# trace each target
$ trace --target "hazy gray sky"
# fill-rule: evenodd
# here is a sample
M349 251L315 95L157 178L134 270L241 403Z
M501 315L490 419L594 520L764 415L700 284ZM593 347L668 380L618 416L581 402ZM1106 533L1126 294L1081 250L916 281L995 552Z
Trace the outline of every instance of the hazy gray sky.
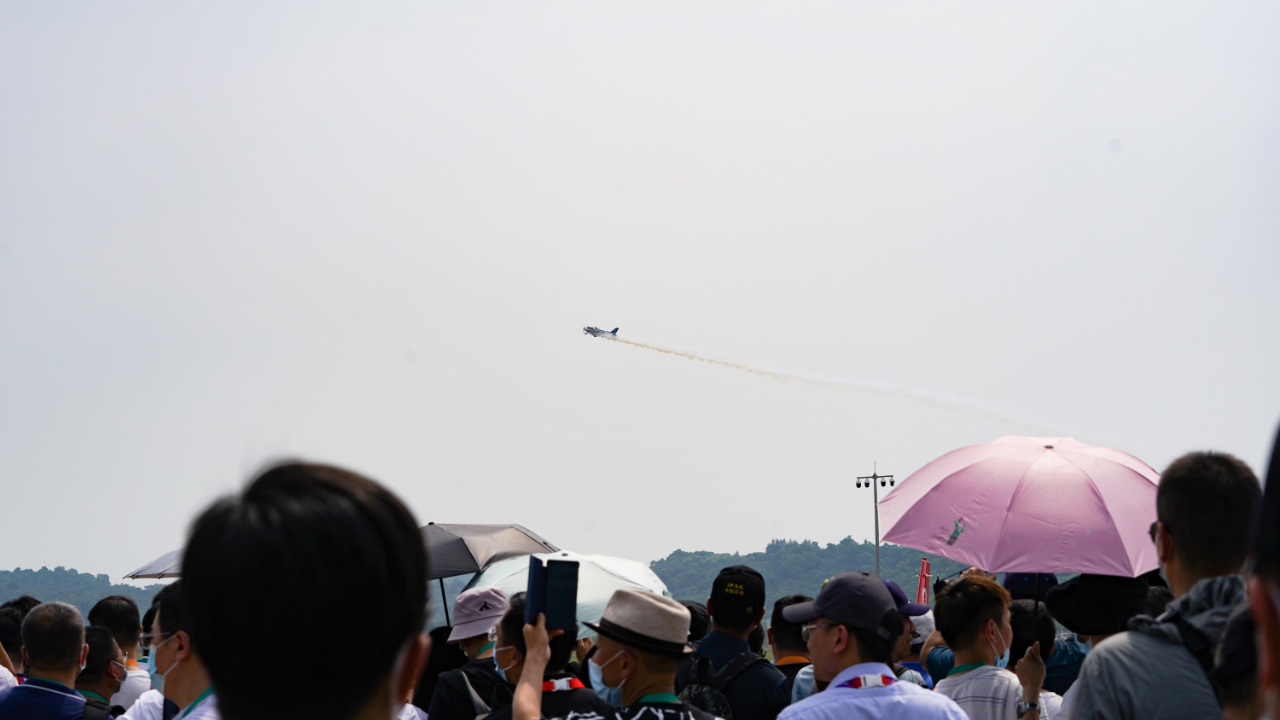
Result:
M783 382L582 336L582 325L620 326L624 335L801 373L915 387L1036 421L1061 434L1131 452L1158 469L1188 449L1229 450L1261 470L1280 411L1280 11L1274 3L939 2L349 3L7 3L0 5L0 488L6 525L0 568L61 565L118 576L181 544L193 514L271 457L298 456L350 466L393 486L423 522L522 522L564 548L650 560L677 550L757 551L774 537L827 541L871 536L871 500L851 480L877 467L901 478L955 447L1036 431L893 397Z

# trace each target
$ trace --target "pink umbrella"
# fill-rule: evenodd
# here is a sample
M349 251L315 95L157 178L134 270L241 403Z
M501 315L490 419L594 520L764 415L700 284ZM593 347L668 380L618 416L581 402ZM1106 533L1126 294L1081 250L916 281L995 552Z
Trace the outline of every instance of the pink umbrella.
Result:
M966 447L945 454L908 477L878 503L880 516L887 529L884 540L995 572L1076 572L1135 577L1158 567L1156 550L1147 533L1155 519L1158 472L1132 456L1115 450L1085 445L1074 439L1006 436L992 443Z

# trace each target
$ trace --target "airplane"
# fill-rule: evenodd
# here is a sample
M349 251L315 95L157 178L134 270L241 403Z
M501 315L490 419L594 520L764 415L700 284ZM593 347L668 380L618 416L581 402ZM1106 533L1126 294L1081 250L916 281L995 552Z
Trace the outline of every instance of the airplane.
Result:
M611 331L604 331L596 327L584 327L584 333L597 337L616 337L619 328L615 328Z

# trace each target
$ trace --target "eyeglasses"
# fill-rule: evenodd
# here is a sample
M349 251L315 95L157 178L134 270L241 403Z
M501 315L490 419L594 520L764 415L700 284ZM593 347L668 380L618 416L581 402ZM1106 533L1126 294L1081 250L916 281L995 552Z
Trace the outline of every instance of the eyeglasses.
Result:
M1149 530L1149 534L1152 542L1157 544L1157 531L1159 526L1163 524L1166 534L1172 534L1172 531L1168 523L1163 523L1157 520L1150 525Z
M839 624L833 623L816 623L814 624L806 625L801 627L801 637L803 642L808 643L813 629L820 627L830 629L830 628L839 627Z

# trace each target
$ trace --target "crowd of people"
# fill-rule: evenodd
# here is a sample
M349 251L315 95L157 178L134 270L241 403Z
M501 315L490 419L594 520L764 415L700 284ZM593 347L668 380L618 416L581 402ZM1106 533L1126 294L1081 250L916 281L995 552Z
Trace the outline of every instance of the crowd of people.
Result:
M1081 574L1060 583L1053 574L996 576L973 567L938 591L933 607L912 602L898 585L864 572L839 573L808 594L786 595L767 607L765 578L748 566L729 566L710 579L708 598L682 601L640 590L618 589L584 636L525 623L526 597L490 587L470 587L453 601L452 625L427 632L429 558L418 524L400 500L377 482L338 467L292 462L262 471L242 492L215 502L194 520L183 552L181 579L163 588L145 611L124 595L103 598L84 616L68 603L19 596L0 605L0 720L172 720L319 718L338 720L670 720L1019 719L1219 718L1253 720L1280 712L1280 482L1263 486L1246 464L1227 454L1197 451L1176 460L1161 474L1151 532L1160 571L1141 578ZM1280 472L1274 450L1269 481Z

